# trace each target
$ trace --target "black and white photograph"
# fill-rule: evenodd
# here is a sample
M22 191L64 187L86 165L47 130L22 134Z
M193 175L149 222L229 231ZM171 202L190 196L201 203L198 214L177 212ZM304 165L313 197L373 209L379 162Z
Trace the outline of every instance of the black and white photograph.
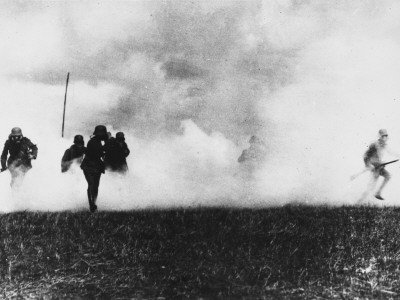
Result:
M5 0L0 2L0 299L373 299L400 299L400 2L393 0L221 0L103 0L95 1Z

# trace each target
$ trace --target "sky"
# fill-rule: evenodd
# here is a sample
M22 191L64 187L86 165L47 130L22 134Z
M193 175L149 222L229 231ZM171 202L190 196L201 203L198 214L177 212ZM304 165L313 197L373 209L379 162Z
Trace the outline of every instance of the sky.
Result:
M362 156L368 145L376 139L380 127L389 130L389 146L400 153L400 130L397 112L400 108L400 87L397 83L400 74L400 5L395 1L232 1L136 1L3 1L0 16L0 102L3 108L0 112L0 139L6 140L12 127L18 126L39 147L39 154L19 191L10 191L8 171L0 174L0 205L3 211L25 210L87 210L86 183L78 165L68 174L60 174L60 161L64 151L71 145L75 134L83 134L87 143L96 125L104 124L112 134L123 131L132 154L128 157L129 175L123 178L106 172L101 178L98 207L105 210L205 206L261 207L296 202L312 204L349 205L359 204L359 198L368 181L367 173L350 182L349 177L363 169ZM250 176L236 160L253 134L266 142L268 152L266 160ZM394 176L384 193L386 205L397 205L399 164L386 167ZM70 75L67 97L64 138L61 133L65 85L68 71ZM383 205L369 196L362 204Z

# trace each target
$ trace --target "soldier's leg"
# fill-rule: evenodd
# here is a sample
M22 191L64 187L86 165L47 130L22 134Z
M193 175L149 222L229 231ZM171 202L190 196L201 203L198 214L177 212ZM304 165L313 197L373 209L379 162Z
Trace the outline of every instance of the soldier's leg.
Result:
M381 201L382 200L384 199L381 196L382 191L383 189L386 185L390 179L391 177L390 173L387 170L383 169L382 169L379 174L379 175L383 176L384 179L381 185L377 191L375 196L379 199L379 198L382 198Z
M87 192L89 205L92 212L94 211L94 185L95 183L94 178L92 172L84 171L85 178L88 184L88 187Z
M379 177L379 173L373 171L371 174L371 176L370 180L366 189L363 193L358 201L359 204L364 202L364 201L373 191L375 187Z
M101 173L97 173L99 174L95 174L94 179L95 180L94 185L94 193L93 197L94 201L94 205L95 205L97 209L96 203L98 195L99 183L100 183Z
M92 203L92 198L90 189L88 186L87 193L89 203L90 207Z
M22 184L23 181L27 172L32 168L29 167L24 165L20 165L18 169L19 175L18 179L20 184Z
M13 188L15 188L19 186L20 182L20 172L18 168L12 165L9 168L9 169L11 176L11 181L10 186Z
M14 188L16 184L16 182L17 176L15 171L11 171L10 169L11 176L11 180L10 184L11 188Z

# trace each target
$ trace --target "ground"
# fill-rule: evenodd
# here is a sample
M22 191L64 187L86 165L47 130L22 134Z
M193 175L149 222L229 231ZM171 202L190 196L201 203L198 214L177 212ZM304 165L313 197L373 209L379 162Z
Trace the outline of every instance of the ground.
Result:
M400 209L392 207L383 208L369 207L316 207L291 205L284 207L261 209L198 208L194 209L150 210L123 212L70 212L50 213L20 212L0 215L1 237L0 258L1 272L0 297L11 299L51 299L56 298L93 299L216 299L346 299L365 298L394 299L400 296L400 230L398 224L400 217Z

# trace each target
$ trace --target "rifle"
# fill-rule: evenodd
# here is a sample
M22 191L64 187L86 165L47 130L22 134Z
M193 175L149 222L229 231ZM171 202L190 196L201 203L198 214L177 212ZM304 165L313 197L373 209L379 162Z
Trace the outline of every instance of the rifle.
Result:
M398 159L383 163L379 164L373 168L376 170L379 170L385 167L386 165L394 163L400 160ZM372 170L369 168L363 168L365 169L360 172L351 176L350 179L351 180L353 180L367 171Z
M379 165L374 168L376 169L380 169L384 167L389 164L391 164L400 160L398 159L394 160L384 163L380 164Z

